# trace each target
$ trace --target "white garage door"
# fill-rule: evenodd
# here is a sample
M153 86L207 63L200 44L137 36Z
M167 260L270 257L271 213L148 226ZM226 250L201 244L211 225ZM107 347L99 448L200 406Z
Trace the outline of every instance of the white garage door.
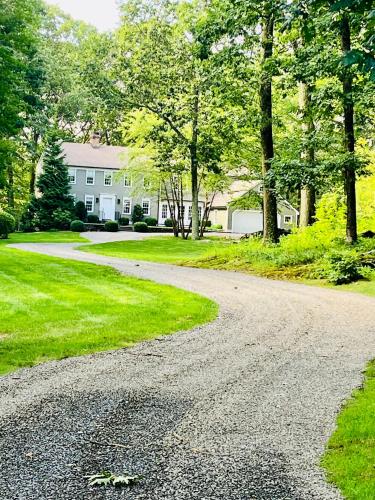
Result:
M259 211L247 210L237 210L233 212L232 223L232 231L235 233L252 233L263 230L263 213Z

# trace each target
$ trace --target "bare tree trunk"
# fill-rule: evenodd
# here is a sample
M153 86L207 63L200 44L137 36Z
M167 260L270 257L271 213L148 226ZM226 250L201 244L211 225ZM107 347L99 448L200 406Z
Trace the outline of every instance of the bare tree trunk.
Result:
M33 152L31 160L30 172L29 191L30 194L33 195L35 191L36 175L36 169L38 162L39 158L38 157L38 144L40 136L40 134L36 132L34 132L32 137L33 143Z
M198 159L197 155L198 133L199 98L199 91L197 90L194 98L193 111L192 138L190 146L191 168L191 179L192 201L192 240L199 240L199 198L198 175Z
M272 77L270 70L267 66L268 60L272 57L273 51L273 36L274 20L272 14L266 14L262 21L262 67L260 87L259 91L260 95L261 125L262 166L263 177L266 181L264 184L264 192L263 197L264 211L263 215L264 221L264 242L278 242L277 203L274 186L274 180L266 179L271 168L271 163L274 156L273 135L272 93Z
M346 222L346 241L351 244L357 241L357 226L356 203L356 179L354 159L355 145L354 122L354 108L352 90L353 92L353 78L350 69L345 68L342 75L343 95L344 127L344 146L349 158L343 170L344 181L344 185L346 196L347 213ZM341 46L344 57L351 49L351 34L350 23L348 15L344 13L341 22Z
M14 209L15 204L14 195L14 173L13 166L11 162L9 162L7 169L7 178L8 176L7 183L7 198L8 206L10 209Z
M315 127L313 119L311 115L311 102L310 89L307 83L303 82L300 82L299 87L299 105L302 118L302 131L307 145L301 155L302 160L304 160L309 167L313 166L315 162L315 152L314 147L311 143L311 137L315 131ZM300 196L300 227L306 227L310 225L314 222L315 210L315 203L316 199L315 188L311 184L302 186Z

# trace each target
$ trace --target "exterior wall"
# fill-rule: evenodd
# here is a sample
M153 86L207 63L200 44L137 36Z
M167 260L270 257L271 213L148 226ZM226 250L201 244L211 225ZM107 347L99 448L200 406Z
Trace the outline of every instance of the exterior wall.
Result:
M281 204L279 204L278 209L278 224L279 228L288 230L297 225L298 219L297 221L298 214L295 210L287 206L285 206Z
M101 195L107 195L115 197L115 218L117 219L122 216L127 217L131 215L134 205L138 204L142 206L143 201L149 200L150 204L150 211L149 216L158 218L159 205L158 198L154 193L149 193L143 186L143 179L132 180L132 184L128 187L124 186L124 173L118 170L76 167L71 166L69 169L75 171L75 184L71 183L71 193L76 201L85 201L88 197L93 196L93 210L87 213L96 215L102 220L102 214L100 211ZM86 180L86 170L95 171L94 185L87 185ZM105 175L112 172L112 185L105 185L104 181ZM124 213L124 198L130 201L130 213Z
M229 229L228 226L229 219L228 214L228 209L226 208L213 208L211 211L209 219L210 219L213 225L222 225L223 230L226 231Z
M160 225L164 225L166 219L170 218L170 212L168 204L166 200L161 200L159 204L158 222ZM184 222L185 226L189 226L191 221L191 212L192 202L188 199L184 201ZM203 215L204 211L205 202L201 200L199 203L199 209L201 214Z

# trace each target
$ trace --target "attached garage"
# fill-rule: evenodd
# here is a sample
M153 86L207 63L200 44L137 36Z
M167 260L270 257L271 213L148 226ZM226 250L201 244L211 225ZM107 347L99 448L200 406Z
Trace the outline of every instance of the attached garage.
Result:
M235 210L232 215L232 232L237 233L252 233L264 230L263 229L263 214L261 211L253 210Z

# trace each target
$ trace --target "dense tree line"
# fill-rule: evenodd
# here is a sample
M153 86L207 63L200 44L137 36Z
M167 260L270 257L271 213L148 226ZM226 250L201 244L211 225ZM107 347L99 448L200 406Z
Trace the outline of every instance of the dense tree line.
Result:
M234 171L244 179L263 179L264 239L273 242L277 241L277 199L282 196L300 207L300 225L310 225L314 220L316 200L332 187L341 186L346 202L346 234L348 243L357 240L356 178L366 171L366 153L373 147L375 70L374 55L374 9L371 0L269 0L198 0L190 1L154 0L130 0L122 2L122 24L116 33L102 34L84 23L73 20L56 8L48 7L40 1L1 0L0 21L0 162L0 204L18 216L34 191L36 164L52 129L63 139L86 141L91 131L100 130L108 144L128 144L149 166L151 174L169 186L176 182L176 194L188 180L192 194L192 237L199 238L198 193L209 186L214 191L224 187L226 173Z

